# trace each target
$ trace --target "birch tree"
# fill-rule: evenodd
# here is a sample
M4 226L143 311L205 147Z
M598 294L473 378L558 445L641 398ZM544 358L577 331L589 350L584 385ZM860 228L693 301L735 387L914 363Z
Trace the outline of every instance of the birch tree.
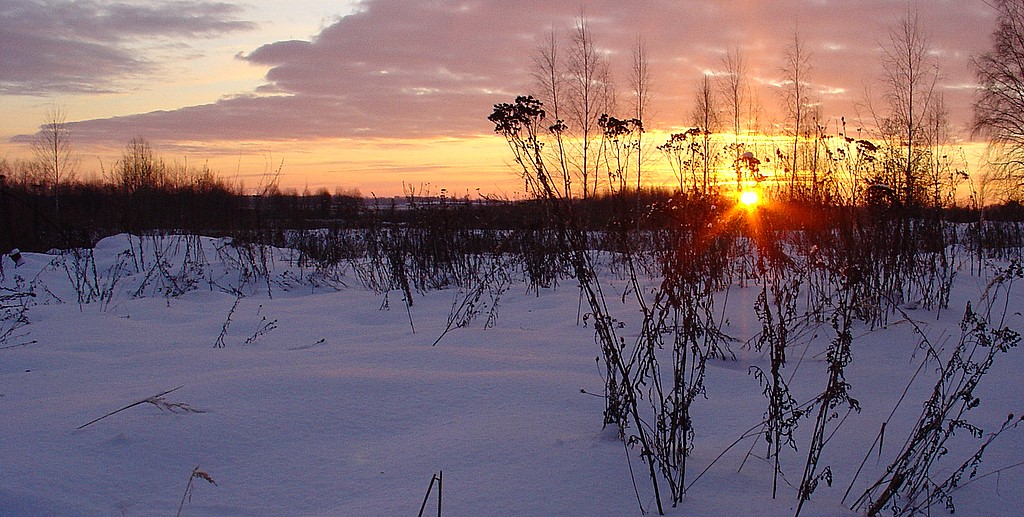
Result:
M882 124L883 129L893 143L904 150L901 166L902 202L908 206L920 203L922 194L918 179L922 168L928 166L924 159L926 155L922 146L924 139L924 122L933 107L939 74L937 64L929 57L931 48L929 38L920 23L918 13L912 10L889 29L889 42L883 49L883 67L886 92L885 97L889 107L888 113Z
M60 182L71 179L75 174L77 166L77 158L72 152L70 128L66 120L66 114L64 110L54 106L46 112L44 123L32 145L33 153L44 173L45 181L52 189L56 214L59 219L60 205Z
M992 35L992 49L975 59L974 66L980 89L974 105L975 118L973 126L976 134L988 136L992 141L991 159L995 176L1013 193L1024 186L1024 0L992 0L991 5L998 11L997 26Z

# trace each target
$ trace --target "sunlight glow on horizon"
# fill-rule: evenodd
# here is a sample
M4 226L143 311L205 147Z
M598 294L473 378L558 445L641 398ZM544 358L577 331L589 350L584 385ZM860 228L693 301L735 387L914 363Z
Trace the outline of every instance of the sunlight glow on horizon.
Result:
M365 196L401 196L411 189L436 194L442 189L457 197L486 195L512 199L527 198L521 177L508 153L507 144L498 135L486 134L474 137L362 139L320 139L281 141L197 141L165 142L148 139L157 157L169 163L208 168L220 178L252 188L280 168L280 188L291 191L358 190ZM785 181L784 165L774 152L792 145L791 137L748 134L742 137L751 153L762 161L760 188L771 189ZM671 131L652 130L644 134L644 146L651 146L644 163L643 182L645 188L678 189L681 181L668 164L665 156L653 148L667 141ZM83 180L98 179L119 159L126 144L94 146L75 141L72 134L73 152L81 157L78 178ZM983 171L986 143L965 142L952 146L953 154L962 155L965 169L974 177ZM713 175L713 184L724 192L736 189L733 164L722 150ZM0 159L32 159L27 144L21 153L5 152ZM719 144L733 140L733 134L717 134ZM969 185L962 185L959 198L969 197ZM754 188L757 182L744 180L741 190ZM840 145L840 138L832 134L830 146ZM606 188L606 179L602 179L601 190Z
M755 208L759 205L760 201L760 197L756 191L750 190L745 190L740 193L739 197L739 201L746 209L750 210Z

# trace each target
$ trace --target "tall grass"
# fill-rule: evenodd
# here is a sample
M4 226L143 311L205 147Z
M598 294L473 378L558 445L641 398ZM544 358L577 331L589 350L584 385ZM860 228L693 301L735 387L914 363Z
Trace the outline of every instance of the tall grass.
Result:
M842 406L848 414L861 408L845 370L855 360L854 324L882 327L907 308L923 308L937 314L947 309L963 246L962 231L943 210L901 205L873 175L878 164L873 153L886 153L869 142L848 140L841 161L849 175L868 178L871 185L857 204L857 189L846 195L825 185L816 185L808 198L794 185L788 197L759 210L742 210L715 189L708 189L691 173L692 191L679 191L660 204L645 202L640 192L609 187L604 225L595 228L568 191L574 178L563 174L569 167L544 150L543 106L531 97L518 97L514 103L497 104L489 119L506 141L525 184L551 215L561 249L587 309L601 353L605 406L603 424L616 426L621 439L646 463L658 513L664 513L662 490L666 484L672 505L681 503L692 482L687 482L687 459L696 444L692 405L701 399L715 397L706 390L707 360L731 356L716 303L728 297L730 286L761 286L753 309L761 324L753 349L768 356L768 369L751 368L767 400L761 431L773 469L772 497L777 497L785 450L797 451L807 443L797 496L797 515L822 483L832 484L832 467L820 464L831 438L847 419L838 415ZM937 462L942 444L923 451L915 446L895 460L888 476L853 505L860 509L870 499L869 513L876 513L899 497L915 511L926 511L935 498L920 500L919 491L927 489L928 467L907 466L915 453ZM789 390L796 371L790 356L801 338L810 346L818 335L830 336L825 348L826 372L821 392L803 400ZM625 283L621 301L633 296L642 329L631 343L620 332L628 318L610 311L605 280L594 257L596 248L612 254L611 263ZM1016 343L1016 334L1004 328L990 334L991 314L979 316L968 307L964 342L1004 351ZM951 368L978 374L961 383L954 400L964 400L995 357L975 363L975 348L954 355ZM980 261L985 246L977 236L967 244ZM902 469L922 476L907 492ZM697 161L676 152L679 172ZM813 419L810 435L798 431L803 420ZM759 161L748 158L753 173Z

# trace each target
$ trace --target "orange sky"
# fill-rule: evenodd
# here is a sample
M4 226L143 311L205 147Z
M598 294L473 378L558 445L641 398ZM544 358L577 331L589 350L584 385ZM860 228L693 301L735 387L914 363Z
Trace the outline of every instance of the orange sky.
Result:
M843 0L722 1L652 0L638 4L609 1L455 1L369 0L358 2L294 1L284 8L280 2L133 2L12 0L0 9L0 110L0 158L27 157L32 135L47 110L57 105L67 113L83 178L111 165L130 138L145 137L165 160L209 165L221 175L255 187L262 175L280 168L284 188L358 188L364 195L395 195L410 187L459 194L481 192L515 197L522 187L507 165L508 154L486 120L492 105L535 89L529 71L536 48L554 30L563 43L582 11L623 97L628 93L629 53L639 35L645 43L652 71L653 101L647 128L667 132L688 126L696 82L706 73L720 72L725 52L738 48L744 55L751 98L763 108L758 118L761 128L777 122L784 45L797 30L811 52L810 85L828 120L844 117L851 125L870 126L867 99L880 103L881 62L889 28L915 5L941 74L937 89L945 95L955 135L966 136L974 85L970 59L988 48L996 13L981 0Z

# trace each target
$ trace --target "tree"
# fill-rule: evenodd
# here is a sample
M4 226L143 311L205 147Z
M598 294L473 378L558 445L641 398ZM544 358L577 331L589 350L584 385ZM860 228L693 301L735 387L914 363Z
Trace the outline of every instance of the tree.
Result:
M568 164L566 152L566 143L563 137L564 119L560 107L564 96L565 84L564 72L560 56L558 39L554 28L552 28L547 41L539 45L534 56L533 77L540 90L537 96L550 112L551 117L556 123L549 128L553 134L557 156L555 161L558 165L561 174L562 192L569 198L572 194L572 177L568 169Z
M789 167L789 195L793 197L799 169L799 143L801 136L810 124L807 119L811 116L810 88L807 79L810 69L810 54L798 31L794 30L790 41L786 47L784 53L785 60L782 71L784 85L782 91L785 111L791 125L793 140Z
M885 98L889 106L889 111L881 124L884 134L893 142L895 148L905 148L905 153L900 159L904 162L899 164L903 203L908 206L917 204L921 201L922 193L918 180L923 167L927 167L923 143L924 122L935 101L935 88L938 81L938 66L929 57L931 48L929 38L920 24L918 13L912 10L889 30L889 45L883 49L883 68L886 91Z
M149 142L140 137L131 140L124 148L121 159L115 164L111 183L118 186L127 194L136 194L157 189L164 186L166 168L162 160L156 157Z
M606 60L598 52L586 18L582 16L577 18L575 28L571 35L571 44L567 73L570 98L567 108L572 122L578 135L579 151L579 162L577 166L581 176L583 187L583 197L587 198L590 193L596 193L598 177L597 168L598 164L593 152L594 139L598 132L598 121L601 115L609 112L612 98L609 67Z
M1024 0L991 0L998 13L997 26L992 35L992 49L976 59L974 64L980 90L974 105L975 116L974 127L976 134L986 134L994 145L993 160L998 177L1006 182L1006 186L1014 188L1024 186L1024 126Z
M558 39L553 29L549 39L538 46L533 65L533 76L539 90L537 97L555 121L547 129L555 144L553 150L559 171L562 175L561 181L551 187L560 189L570 198L578 193L585 199L597 191L601 150L597 148L603 133L599 123L601 116L611 112L614 104L614 94L607 59L598 50L586 17L579 16L569 37L567 57L563 59Z
M652 85L647 50L642 38L638 37L634 49L630 80L634 96L634 109L633 118L641 123L637 137L636 171L637 169L636 187L638 193L641 188L642 176L641 172L644 158L642 142L643 124L646 120L645 115L650 102Z
M732 129L734 136L734 144L739 144L739 137L742 127L741 123L743 106L747 96L746 64L742 54L739 49L733 49L724 56L722 62L725 71L720 78L720 87L732 124Z
M949 117L944 95L936 93L924 118L922 132L922 141L927 149L928 163L923 168L923 190L927 190L925 199L930 205L936 208L955 204L957 184L966 179L965 165L957 159L958 155L950 146L951 139Z
M54 106L46 112L44 122L32 146L33 152L45 175L45 183L50 183L54 197L55 211L59 219L60 206L59 201L59 190L61 181L69 180L74 176L78 163L77 157L72 154L71 139L71 134L64 110Z
M702 175L701 193L707 194L712 170L714 169L712 150L712 136L720 130L720 118L714 89L709 75L705 74L698 86L693 108L691 114L692 123L700 132L701 159L700 164Z
M726 108L731 119L734 138L732 146L734 153L734 168L737 180L737 191L741 188L743 172L741 166L741 160L744 153L740 140L743 107L749 95L746 74L746 64L739 49L733 49L724 56L722 62L725 72L721 75L719 84Z

